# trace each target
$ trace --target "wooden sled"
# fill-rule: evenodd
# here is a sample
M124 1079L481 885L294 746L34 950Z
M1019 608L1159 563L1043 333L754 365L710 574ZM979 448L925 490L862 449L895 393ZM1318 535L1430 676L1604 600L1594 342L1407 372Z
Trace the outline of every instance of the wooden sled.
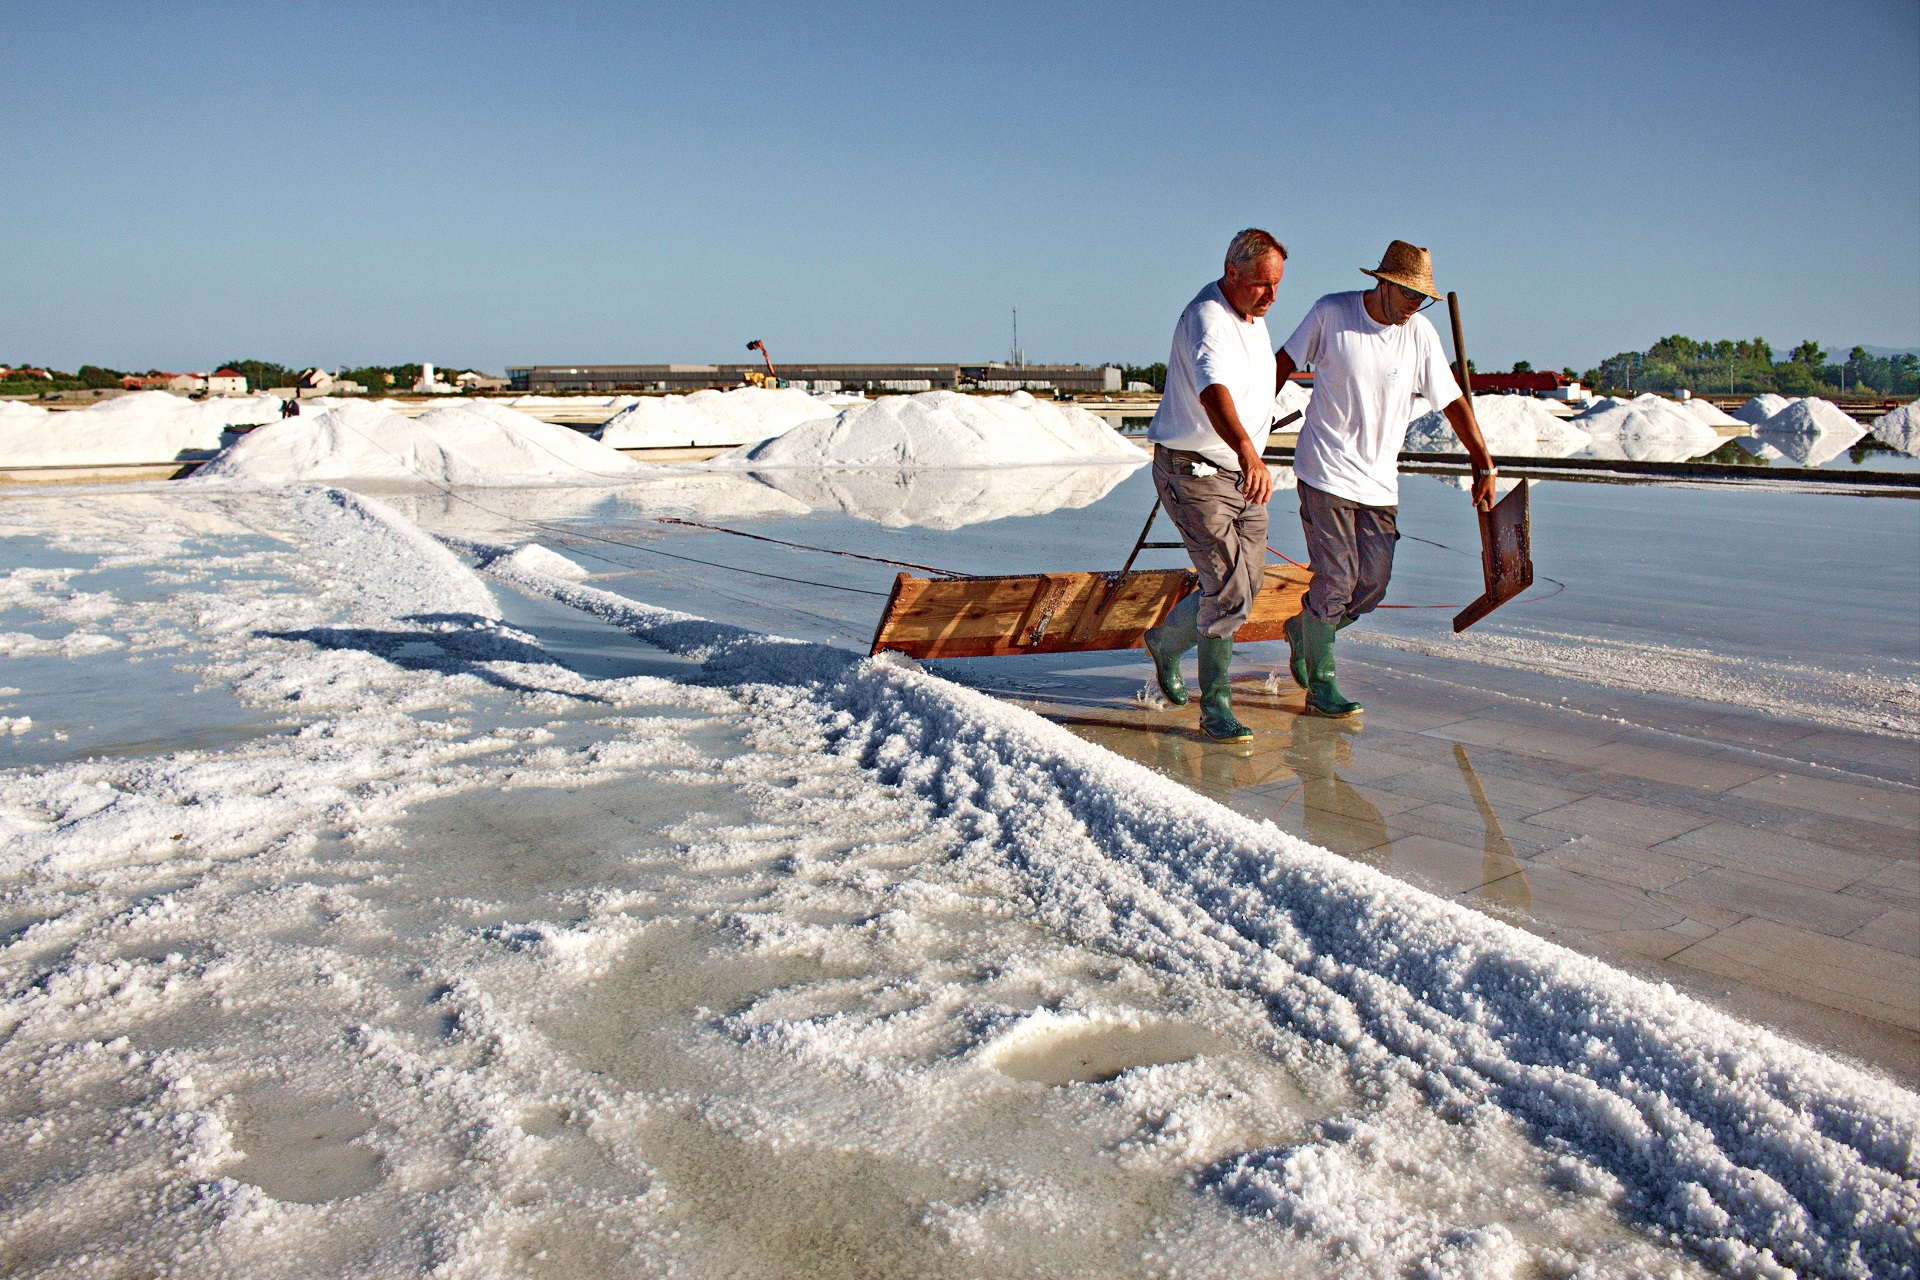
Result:
M952 658L1141 648L1146 630L1161 623L1178 601L1198 587L1192 571L1173 569L1107 573L1078 572L935 580L899 573L881 617L870 652L894 651L916 658ZM1243 642L1281 639L1285 622L1300 611L1311 574L1298 566L1270 564L1250 615L1234 637Z

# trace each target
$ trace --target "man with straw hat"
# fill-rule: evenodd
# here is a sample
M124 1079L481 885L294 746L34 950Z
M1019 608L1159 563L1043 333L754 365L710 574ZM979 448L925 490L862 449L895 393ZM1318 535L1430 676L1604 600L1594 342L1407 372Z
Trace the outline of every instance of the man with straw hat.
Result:
M1287 624L1293 678L1305 689L1308 712L1333 717L1349 717L1363 708L1341 694L1335 683L1333 649L1336 632L1378 606L1386 593L1397 538L1397 462L1417 395L1441 408L1473 464L1472 504L1483 511L1493 504L1495 471L1469 399L1463 394L1442 351L1438 333L1419 311L1440 297L1433 284L1430 251L1395 239L1375 270L1361 269L1377 281L1373 289L1327 295L1318 300L1276 356L1278 386L1297 368L1312 365L1315 383L1295 451L1299 509L1313 574L1302 612Z
M1155 449L1152 473L1157 496L1179 532L1199 578L1199 590L1184 597L1145 640L1162 694L1175 706L1190 701L1179 667L1185 651L1198 647L1202 731L1217 742L1246 742L1253 734L1233 716L1228 675L1235 632L1246 619L1263 582L1272 476L1262 458L1272 420L1278 383L1265 319L1285 270L1286 250L1270 233L1252 227L1237 234L1228 246L1222 278L1206 286L1185 308L1176 327L1162 400L1147 434Z

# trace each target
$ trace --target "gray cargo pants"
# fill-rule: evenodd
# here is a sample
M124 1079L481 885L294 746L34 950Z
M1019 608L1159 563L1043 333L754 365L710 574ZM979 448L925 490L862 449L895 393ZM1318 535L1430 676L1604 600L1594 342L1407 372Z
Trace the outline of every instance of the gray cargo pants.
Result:
M1297 486L1300 515L1313 576L1305 598L1305 610L1319 620L1337 626L1375 609L1384 597L1391 574L1397 531L1397 507L1368 506L1321 491L1301 481Z
M1247 618L1263 582L1268 524L1267 506L1249 502L1240 490L1241 474L1219 469L1208 475L1193 475L1195 464L1215 467L1200 454L1155 445L1152 471L1156 494L1179 532L1201 582L1197 626L1200 637L1230 638Z

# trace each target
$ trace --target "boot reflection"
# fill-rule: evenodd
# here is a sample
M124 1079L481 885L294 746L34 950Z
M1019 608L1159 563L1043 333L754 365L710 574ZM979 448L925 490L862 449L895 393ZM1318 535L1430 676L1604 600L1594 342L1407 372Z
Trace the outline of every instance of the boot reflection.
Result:
M1350 739L1364 728L1358 720L1301 716L1295 719L1284 755L1302 783L1293 803L1302 804L1307 836L1315 844L1379 868L1391 862L1392 848L1381 813L1338 774L1339 769L1353 767Z

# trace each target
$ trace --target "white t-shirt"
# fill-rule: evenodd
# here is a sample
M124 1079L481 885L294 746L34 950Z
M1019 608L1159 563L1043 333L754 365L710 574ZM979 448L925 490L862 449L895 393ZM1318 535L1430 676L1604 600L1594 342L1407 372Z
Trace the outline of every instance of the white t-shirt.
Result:
M1243 320L1225 299L1215 281L1200 292L1182 312L1174 334L1163 397L1148 431L1148 440L1171 448L1198 452L1223 469L1239 472L1241 461L1212 426L1198 397L1210 385L1223 385L1255 450L1264 450L1273 418L1276 382L1276 361L1264 317Z
M1282 347L1300 368L1313 367L1314 383L1292 464L1299 480L1328 493L1368 506L1395 506L1398 501L1397 453L1402 449L1416 394L1441 409L1462 395L1431 323L1419 313L1397 327L1376 323L1365 311L1362 291L1329 294L1319 299Z

